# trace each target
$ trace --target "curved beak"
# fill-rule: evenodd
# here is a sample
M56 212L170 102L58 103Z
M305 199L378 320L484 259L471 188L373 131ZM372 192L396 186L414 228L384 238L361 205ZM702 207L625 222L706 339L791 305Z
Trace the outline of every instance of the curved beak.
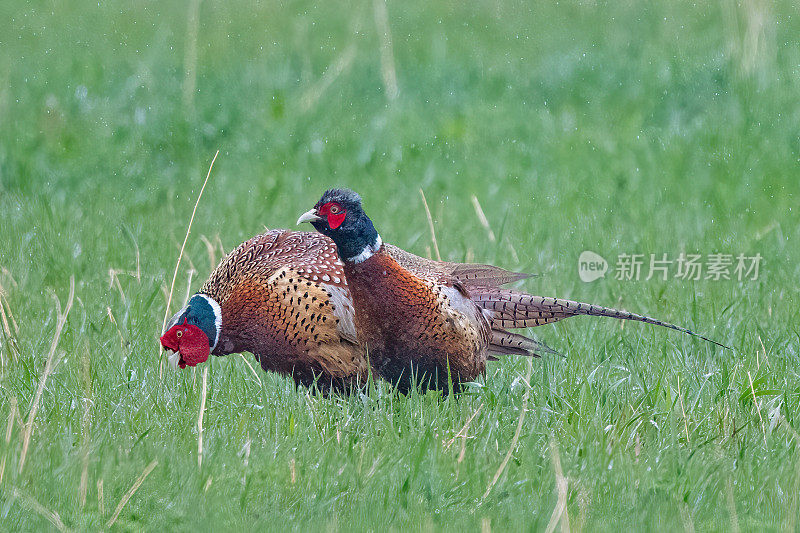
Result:
M177 352L172 352L168 357L168 361L173 370L178 370L180 361L181 360L181 356L180 352L175 351Z
M318 216L315 209L312 209L302 214L298 219L296 223L298 225L305 222L313 222L317 221L322 220L322 217Z
M166 335L163 335L160 340L162 347L162 349L166 350L168 354L167 358L170 365L174 370L178 369L181 358L180 349L177 344L172 344L166 337ZM172 328L171 324L167 330L167 331ZM173 316L173 321L175 318Z

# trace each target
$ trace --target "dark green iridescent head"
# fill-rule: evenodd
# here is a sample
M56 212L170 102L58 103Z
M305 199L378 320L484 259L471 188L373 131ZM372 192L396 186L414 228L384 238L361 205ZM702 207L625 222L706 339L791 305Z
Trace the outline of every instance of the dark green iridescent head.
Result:
M329 237L336 243L340 258L345 261L351 261L358 262L367 258L380 247L380 238L371 221L362 208L362 203L360 195L348 189L329 189L322 196L313 209L303 214L297 222L310 222L317 231Z

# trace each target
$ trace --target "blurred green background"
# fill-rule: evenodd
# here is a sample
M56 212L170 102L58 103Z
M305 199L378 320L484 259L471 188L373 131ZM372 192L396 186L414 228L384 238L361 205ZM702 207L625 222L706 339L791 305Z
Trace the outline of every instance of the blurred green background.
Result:
M0 519L4 529L39 529L55 522L40 505L71 529L102 528L147 463L160 462L120 513L115 528L383 529L388 526L439 529L544 529L558 502L551 456L557 448L567 481L567 514L574 529L671 527L798 529L799 428L798 203L800 188L800 19L792 2L743 1L642 3L572 2L204 2L68 3L12 0L0 3L0 300L6 318L0 338L0 460L7 461L0 485ZM200 371L160 374L157 342L176 259L197 194L216 149L220 152L198 211L175 289L173 312L227 251L264 228L289 227L330 185L356 188L384 239L421 255L435 254L419 189L426 194L442 256L544 274L522 286L532 292L621 307L685 325L735 347L733 353L646 326L585 317L534 332L568 357L536 360L521 437L511 460L487 499L481 497L511 444L523 402L526 360L512 356L491 367L483 384L459 399L418 396L394 399L383 386L367 396L327 399L296 390L287 379L250 371L239 356L211 361L202 469L196 464ZM587 248L613 262L619 254L740 253L765 257L756 281L580 281L576 259ZM36 415L27 463L19 473L20 443L56 327L53 294L65 302L71 275L76 298ZM492 241L472 206L477 197L495 237ZM445 446L481 405L464 438Z

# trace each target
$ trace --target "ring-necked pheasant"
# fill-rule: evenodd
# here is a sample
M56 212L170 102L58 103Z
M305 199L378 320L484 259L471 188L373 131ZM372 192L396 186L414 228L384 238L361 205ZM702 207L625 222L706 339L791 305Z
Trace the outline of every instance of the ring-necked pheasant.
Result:
M307 386L316 381L321 389L345 390L359 382L365 382L368 370L364 347L358 343L352 301L341 263L337 257L334 242L320 233L272 230L244 242L223 259L201 288L169 322L160 343L174 353L173 357L181 368L205 362L210 354L223 355L247 351L254 354L264 370L282 373ZM431 275L453 277L467 286L495 286L527 277L488 265L451 263L424 259L387 244L385 250L395 261L421 276ZM537 347L535 341L527 341L526 346Z
M325 192L314 208L300 216L298 223L309 222L321 233L333 239L339 256L344 262L344 272L352 297L355 314L356 337L367 348L371 364L378 374L396 384L400 390L408 390L414 380L423 387L445 388L452 382L457 389L462 382L471 381L484 372L486 361L494 354L535 352L548 349L542 344L504 329L542 325L577 315L593 315L640 321L687 333L718 344L687 329L644 316L604 307L561 299L534 296L508 289L498 288L500 284L466 283L451 274L436 271L418 272L393 257L363 209L360 195L345 189L332 189Z

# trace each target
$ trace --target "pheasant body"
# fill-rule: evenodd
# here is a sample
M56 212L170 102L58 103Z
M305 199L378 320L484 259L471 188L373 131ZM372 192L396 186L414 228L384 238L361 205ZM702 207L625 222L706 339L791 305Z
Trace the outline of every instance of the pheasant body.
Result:
M355 336L352 309L341 263L336 257L331 241L314 234L274 230L244 242L221 262L199 291L219 302L222 312L222 325L219 341L213 355L219 355L247 351L253 353L264 370L292 376L297 382L308 386L318 379L321 387L326 388L331 385L338 389L349 387L353 380L366 375L367 365Z
M457 270L421 273L413 271L414 262L405 262L406 267L391 257L371 221L362 210L360 196L351 191L334 189L326 192L313 210L303 214L298 222L309 221L317 230L333 239L344 265L344 270L353 299L358 337L367 347L371 363L377 374L397 385L399 390L406 391L416 382L423 388L460 389L462 383L473 380L483 373L491 352L499 354L531 354L547 348L535 341L507 331L498 323L493 323L496 314L484 309L471 299L470 285L476 290L489 288L480 285L502 285L506 281L488 278L474 271L463 283L453 275Z
M500 287L513 279L514 274L508 273L509 277L486 275L478 271L470 271L468 265L456 266L447 271L434 270L423 273L413 271L414 263L393 258L364 211L359 194L343 189L332 189L325 192L314 208L301 216L298 222L310 222L319 232L332 238L342 259L355 310L357 337L367 346L371 363L379 375L397 384L400 390L407 390L416 377L422 387L446 388L450 382L458 389L463 382L473 380L485 371L485 362L501 354L536 355L553 350L533 339L511 332L506 329L539 326L581 314L639 321L687 333L718 344L687 329L649 317L615 309L562 299L536 296ZM454 276L458 272L463 273L463 281Z
M381 247L377 253L358 263L346 262L344 270L348 280L356 312L356 326L358 338L368 347L370 360L378 375L396 384L400 390L408 390L415 381L425 386L447 389L449 379L454 383L471 380L484 372L487 350L491 334L491 326L479 307L472 302L466 289L453 278L451 284L441 284L431 277L417 275L404 268Z
M297 384L344 391L365 382L371 367L374 375L393 381L403 392L416 382L424 388L455 389L483 374L487 363L500 355L537 355L554 352L544 344L507 329L540 326L578 315L604 316L662 326L720 344L680 326L630 312L558 298L535 296L502 286L529 276L488 265L454 263L424 259L382 241L361 208L360 197L349 191L329 190L314 210L303 215L299 221L311 221L321 234L272 229L243 243L223 259L196 295L171 319L160 341L164 347L175 352L180 367L202 364L212 353L218 356L245 351L253 353L264 370L292 376Z

